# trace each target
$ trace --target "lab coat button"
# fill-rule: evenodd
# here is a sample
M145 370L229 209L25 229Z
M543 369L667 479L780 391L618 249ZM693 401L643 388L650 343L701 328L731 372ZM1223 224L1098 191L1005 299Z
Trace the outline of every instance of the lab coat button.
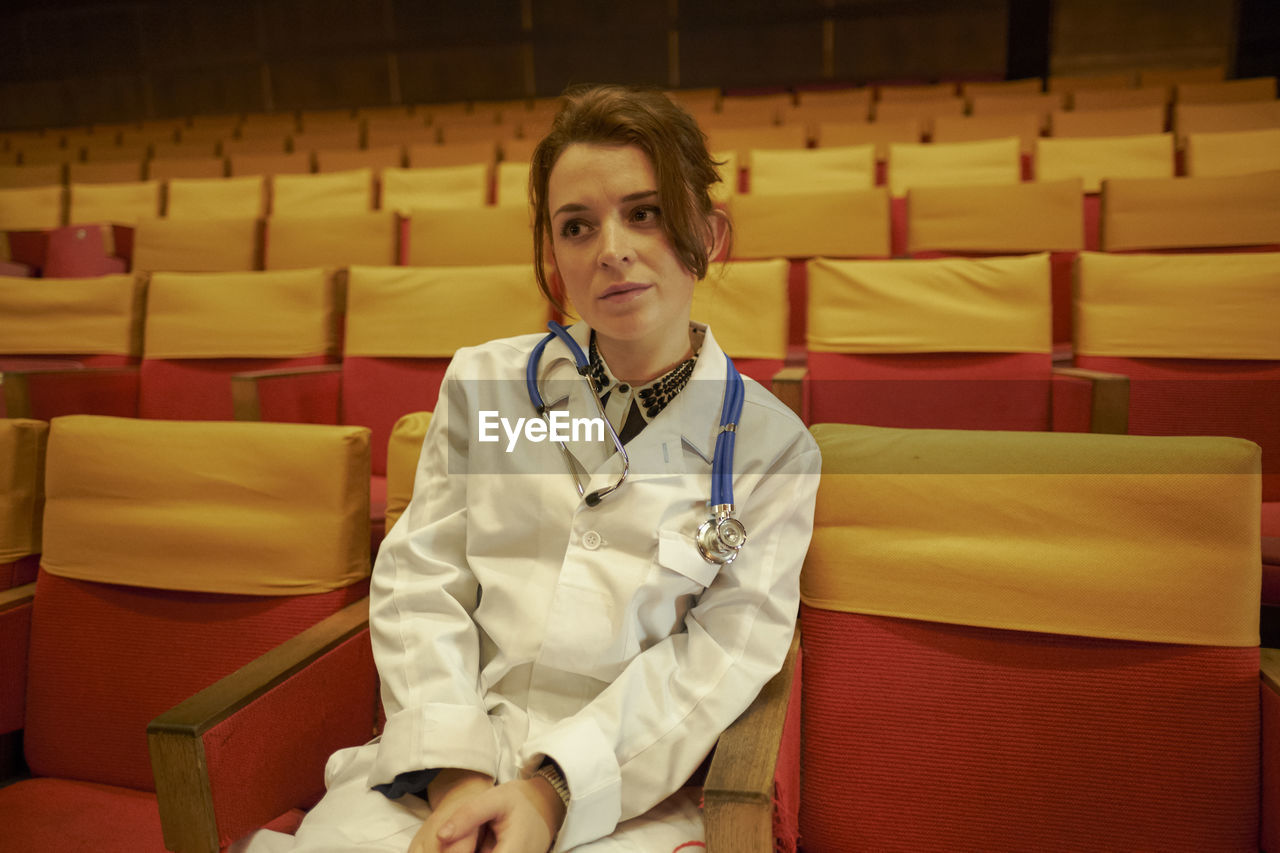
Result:
M589 550L596 550L600 547L602 540L598 532L592 530L584 533L582 537L582 546Z

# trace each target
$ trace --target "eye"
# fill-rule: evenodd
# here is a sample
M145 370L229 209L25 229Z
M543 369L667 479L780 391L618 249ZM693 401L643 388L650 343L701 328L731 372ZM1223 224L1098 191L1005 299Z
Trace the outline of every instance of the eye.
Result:
M575 238L584 234L587 229L586 223L579 219L571 219L563 223L560 228L559 233L562 238Z
M632 213L632 220L638 223L645 223L656 222L660 216L660 208L653 205L646 205L636 208Z

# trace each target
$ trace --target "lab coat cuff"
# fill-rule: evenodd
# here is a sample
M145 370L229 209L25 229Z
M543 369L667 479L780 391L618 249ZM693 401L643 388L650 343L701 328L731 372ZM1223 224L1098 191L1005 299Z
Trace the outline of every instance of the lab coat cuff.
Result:
M430 704L420 707L403 709L388 718L379 742L376 756L368 780L370 786L391 783L400 773L428 768L450 768L470 770L493 776L497 775L498 747L492 724L482 709L470 706L447 704Z
M621 812L621 772L613 747L594 723L584 719L571 719L532 739L524 746L525 766L531 773L541 762L543 756L551 758L559 766L568 785L570 797L565 817L552 852L558 853L609 835L617 827Z

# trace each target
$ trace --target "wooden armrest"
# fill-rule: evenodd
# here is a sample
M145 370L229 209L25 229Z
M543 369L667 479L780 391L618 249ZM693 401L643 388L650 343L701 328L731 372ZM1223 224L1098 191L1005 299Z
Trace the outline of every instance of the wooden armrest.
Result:
M368 620L368 598L361 600L328 617L152 720L147 733L165 844L170 851L217 853L221 848L203 735L211 728L367 628ZM369 696L371 716L374 698Z
M773 849L773 810L775 773L787 710L790 699L800 641L798 628L782 668L765 686L751 705L719 738L703 790L707 853L770 853Z
M28 603L35 597L35 583L27 584L0 591L0 612Z
M1126 375L1073 367L1052 367L1054 376L1072 377L1091 381L1091 400L1090 433L1126 434L1128 430L1129 388L1129 379Z
M234 417L236 420L259 421L263 420L262 409L262 395L259 384L278 379L303 379L336 374L341 374L341 365L332 364L303 367L250 371L233 374L231 378ZM335 413L334 423L337 422Z
M1260 675L1263 683L1280 695L1280 649L1262 648L1260 652L1261 663L1260 668Z
M792 366L782 368L773 377L771 385L771 392L802 420L806 419L803 390L807 369L803 367Z
M72 378L90 383L99 382L106 378L127 376L136 379L140 370L133 366L122 367L79 367L39 368L27 370L6 370L0 377L0 389L3 393L4 416L10 418L29 418L46 419L64 412L45 413L33 411L31 388L33 382L37 383L42 379L59 379ZM86 412L82 413L124 415L124 411L112 410ZM136 390L132 402L130 416L136 416Z

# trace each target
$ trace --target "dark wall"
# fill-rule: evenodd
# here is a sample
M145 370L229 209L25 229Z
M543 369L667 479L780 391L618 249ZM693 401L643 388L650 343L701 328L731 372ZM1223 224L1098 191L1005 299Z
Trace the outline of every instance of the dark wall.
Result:
M558 94L568 83L606 80L683 87L720 86L732 90L832 81L927 81L943 77L997 78L1044 67L1057 73L1130 64L1184 64L1231 55L1236 2L1206 3L1196 0L652 0L646 3L612 3L599 0L307 0L9 0L0 22L0 127L86 124L182 115L388 105L468 99L504 99ZM1265 67L1275 37L1251 54L1252 67ZM1276 0L1237 0L1259 10Z

